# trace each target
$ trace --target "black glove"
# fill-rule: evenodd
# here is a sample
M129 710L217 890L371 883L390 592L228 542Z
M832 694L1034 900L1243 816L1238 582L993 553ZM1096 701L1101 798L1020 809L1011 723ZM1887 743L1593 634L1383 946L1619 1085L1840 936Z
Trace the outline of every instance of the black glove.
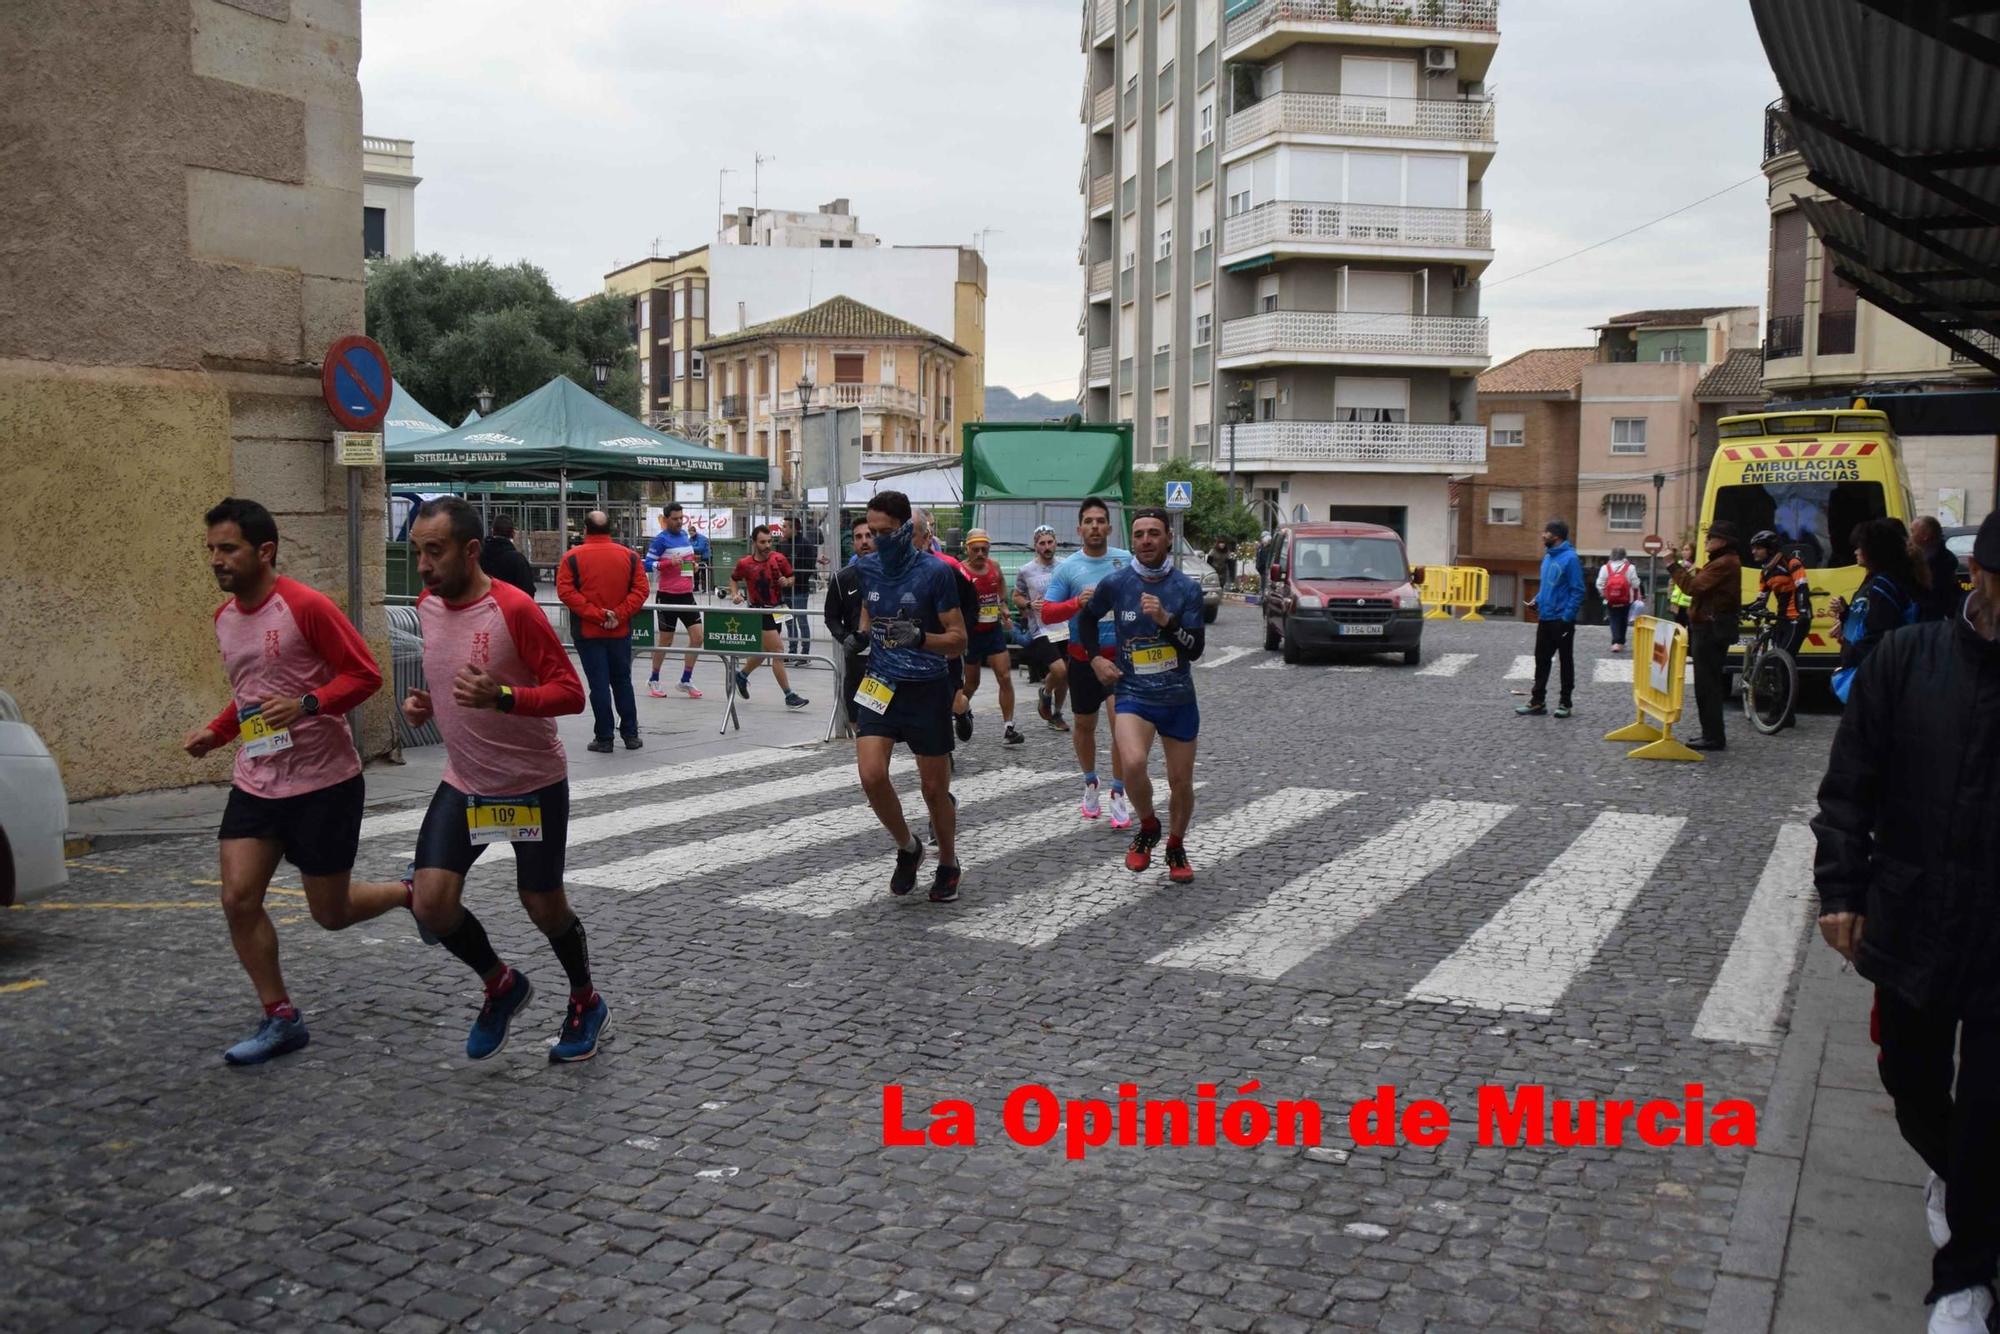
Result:
M886 623L883 628L882 640L885 646L891 648L907 648L920 646L924 638L924 630L914 622L906 620L898 620Z
M850 634L842 638L841 644L846 653L858 656L868 648L868 638L858 634Z

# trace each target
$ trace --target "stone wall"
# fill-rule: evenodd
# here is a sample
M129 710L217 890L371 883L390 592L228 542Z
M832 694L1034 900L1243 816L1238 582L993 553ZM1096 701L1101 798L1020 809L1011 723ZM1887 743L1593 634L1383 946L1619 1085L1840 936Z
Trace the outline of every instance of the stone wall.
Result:
M317 360L332 338L362 330L360 33L358 0L73 0L60 6L0 6L0 46L9 52L9 94L0 110L10 186L0 197L0 470L8 480L0 543L0 678L57 754L72 799L226 778L227 758L190 763L176 743L228 698L209 617L221 600L204 561L201 513L225 493L259 498L279 517L282 570L346 602L346 479L331 457L333 422L319 399ZM364 629L384 664L388 658L381 612L383 483L377 470L364 487ZM389 745L388 700L378 696L363 713L369 752Z

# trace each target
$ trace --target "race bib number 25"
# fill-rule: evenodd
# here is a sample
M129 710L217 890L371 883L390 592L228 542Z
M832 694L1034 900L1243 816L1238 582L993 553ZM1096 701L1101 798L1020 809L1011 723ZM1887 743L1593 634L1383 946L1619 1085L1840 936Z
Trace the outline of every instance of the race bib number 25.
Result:
M239 710L239 730L240 752L243 756L254 759L266 757L292 748L294 741L289 729L273 727L262 718L260 706Z

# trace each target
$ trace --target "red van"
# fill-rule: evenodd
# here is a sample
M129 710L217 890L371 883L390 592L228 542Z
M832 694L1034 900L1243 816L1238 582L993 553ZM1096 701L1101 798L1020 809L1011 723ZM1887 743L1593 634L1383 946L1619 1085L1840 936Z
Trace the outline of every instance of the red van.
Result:
M1401 537L1391 528L1359 522L1298 523L1281 529L1275 542L1267 590L1262 599L1266 650L1282 649L1284 661L1296 663L1307 653L1366 653L1401 652L1405 666L1420 663L1423 609Z

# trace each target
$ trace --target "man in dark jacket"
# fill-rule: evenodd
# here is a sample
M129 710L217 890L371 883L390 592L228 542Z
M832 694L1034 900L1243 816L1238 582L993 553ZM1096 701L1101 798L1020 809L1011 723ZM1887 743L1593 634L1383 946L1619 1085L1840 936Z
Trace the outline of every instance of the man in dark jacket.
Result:
M1703 736L1688 742L1690 750L1719 751L1726 749L1724 714L1727 693L1726 670L1728 650L1738 639L1742 607L1740 534L1730 521L1718 520L1710 524L1706 536L1707 561L1697 571L1676 560L1667 571L1675 585L1690 596L1690 656L1693 666L1697 711Z
M816 574L820 551L818 536L807 515L797 515L788 521L787 529L794 577L788 600L795 613L786 625L788 651L796 664L803 664L805 659L799 655L811 653L813 648L809 598L811 583Z
M1909 535L1915 557L1926 566L1930 577L1930 586L1919 595L1919 620L1955 620L1964 594L1959 584L1957 559L1945 545L1942 528L1935 516L1921 516L1910 524Z
M861 631L861 619L864 603L860 568L851 560L829 577L822 613L829 633L844 652L844 667L841 688L851 728L855 723L858 706L854 697L866 668L868 639ZM874 552L874 537L864 514L855 519L851 531L854 559Z
M481 570L490 577L515 586L532 597L537 593L538 579L533 566L514 543L515 525L511 518L503 515L494 519L491 526L491 534L481 550L480 561Z
M1876 986L1882 1084L1893 1099L1900 1132L1935 1174L1925 1193L1934 1243L1931 1330L1985 1330L2000 1247L2000 968L2000 915L1993 896L2000 862L2000 651L2000 510L1982 523L1972 555L1973 591L1955 620L1895 628L1857 672L1818 794L1816 877L1822 936Z

